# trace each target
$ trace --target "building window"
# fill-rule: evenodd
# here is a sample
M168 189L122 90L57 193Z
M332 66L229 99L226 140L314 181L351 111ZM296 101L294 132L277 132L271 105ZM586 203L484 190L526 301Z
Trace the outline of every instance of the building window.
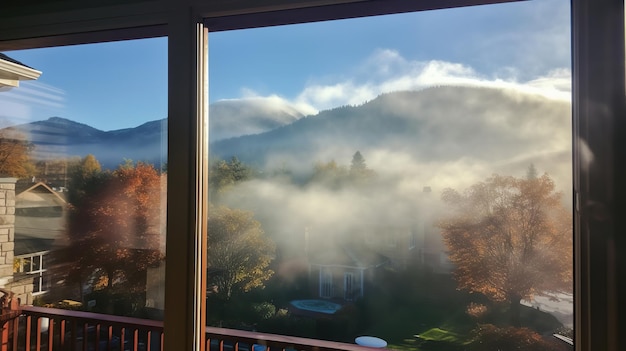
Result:
M320 273L320 291L319 296L325 298L330 298L332 297L333 289L333 275L331 271L327 269L321 268Z
M41 253L37 253L26 255L17 256L14 260L14 274L16 274L17 278L21 280L25 274L28 278L32 277L32 291L33 295L38 295L46 292L50 288L48 276L46 267L44 265L44 258L49 252L43 252Z
M344 276L344 298L348 301L354 300L359 295L355 294L356 291L354 287L354 275L351 273L345 273Z

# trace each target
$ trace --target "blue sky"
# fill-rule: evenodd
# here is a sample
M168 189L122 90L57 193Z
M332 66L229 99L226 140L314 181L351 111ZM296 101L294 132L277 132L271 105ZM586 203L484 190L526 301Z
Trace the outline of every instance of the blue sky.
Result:
M538 0L534 1L290 26L215 33L209 35L210 101L244 98L266 99L269 103L290 103L306 114L344 104L360 104L386 91L413 89L442 84L504 86L541 93L561 99L568 99L570 88L569 0ZM20 88L0 94L0 124L24 123L60 116L104 130L133 127L148 121L167 117L167 38L152 39L7 52L9 56L44 72L36 82L22 82Z

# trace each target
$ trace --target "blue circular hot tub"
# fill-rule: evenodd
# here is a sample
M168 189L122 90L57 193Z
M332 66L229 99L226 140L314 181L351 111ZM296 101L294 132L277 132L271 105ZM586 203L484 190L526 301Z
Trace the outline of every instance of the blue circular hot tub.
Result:
M290 302L296 308L301 310L320 313L329 314L333 314L342 308L342 305L328 301L324 300L310 299L312 300L294 300Z

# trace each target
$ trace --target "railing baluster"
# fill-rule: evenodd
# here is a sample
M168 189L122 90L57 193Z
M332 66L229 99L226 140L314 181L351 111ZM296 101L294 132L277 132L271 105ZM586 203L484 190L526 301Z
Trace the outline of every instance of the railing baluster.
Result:
M138 329L134 329L133 334L133 351L137 351L138 349Z
M108 336L107 345L107 349L108 351L112 350L113 346L112 338L113 334L112 325L108 325L107 330L107 338Z
M59 337L61 349L65 347L65 337L66 325L66 321L65 319L61 319L60 324L60 326Z
M100 337L101 325L100 323L96 323L95 326L95 350L100 351L101 351L99 346L100 344Z
M26 333L25 346L25 350L30 350L30 346L31 330L31 316L27 316L26 319L26 324L25 329Z
M88 351L88 342L89 344L88 337L88 323L86 322L84 322L83 327L83 339L82 337L83 342L82 343L82 347L83 351Z
M7 350L8 351L9 340L10 322L9 320L1 322L1 328L0 326L1 332L1 344L0 349L3 351Z
M146 333L146 351L151 351L151 346L152 330L148 330Z
M40 350L41 346L41 329L42 317L38 317L36 320L36 350Z
M16 350L18 349L19 333L19 324L20 318L18 317L12 322L13 332L12 338L13 342L13 346L12 350Z
M120 350L124 350L125 332L125 328L123 327L121 327L120 334L120 346L119 344Z
M54 331L55 319L50 318L49 320L48 331L48 345L47 350L49 351L53 351L54 337Z

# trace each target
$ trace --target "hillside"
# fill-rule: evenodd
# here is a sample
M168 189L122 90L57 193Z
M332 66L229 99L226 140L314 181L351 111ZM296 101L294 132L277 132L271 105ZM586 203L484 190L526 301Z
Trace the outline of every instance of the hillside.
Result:
M303 117L281 101L274 104L261 100L223 101L210 107L211 157L225 159L235 156L257 168L269 170L287 166L295 173L310 173L313 163L334 160L345 165L356 150L360 150L371 167L379 171L404 172L428 168L429 177L453 176L464 169L483 172L483 177L495 172L519 174L531 163L557 177L571 173L569 163L571 159L571 109L569 103L511 91L486 88L458 87L438 87L422 90L384 94L360 106L344 106ZM94 154L106 168L114 168L126 158L159 164L165 160L167 144L167 119L148 122L133 128L110 131L103 131L59 117L12 127L27 136L35 144L34 157L40 159Z
M433 169L437 164L465 161L470 165L494 164L508 172L522 172L532 162L553 174L567 172L559 167L570 161L571 109L569 103L551 100L538 96L496 89L463 87L438 87L417 91L385 94L360 106L340 107L300 119L289 125L264 133L219 141L211 144L211 153L214 157L226 159L235 156L260 168L271 169L287 164L293 169L309 169L312 162L333 160L348 162L355 151L360 150L375 170L393 165L397 167L422 167L426 164ZM495 171L496 166L487 175Z

